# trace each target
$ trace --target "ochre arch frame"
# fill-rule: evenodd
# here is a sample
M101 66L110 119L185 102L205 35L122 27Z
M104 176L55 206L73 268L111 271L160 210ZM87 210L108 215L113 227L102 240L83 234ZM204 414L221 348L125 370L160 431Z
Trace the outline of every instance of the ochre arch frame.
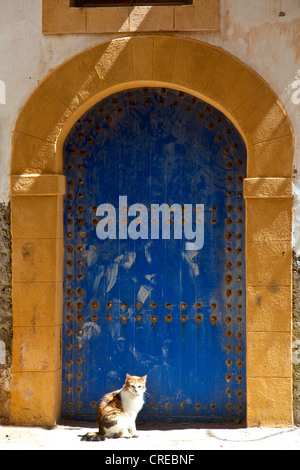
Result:
M247 366L247 426L289 426L293 425L292 390L292 185L294 142L290 122L279 99L262 78L238 60L220 48L199 41L165 36L139 36L115 39L82 52L61 65L48 75L29 98L21 111L14 130L11 175L13 256L13 346L11 423L25 425L54 425L60 417L61 401L61 358L63 223L62 204L65 187L62 162L62 148L64 140L72 126L85 110L106 96L118 90L140 86L164 86L186 91L216 106L231 119L245 139L248 155L247 177L243 184L246 204Z

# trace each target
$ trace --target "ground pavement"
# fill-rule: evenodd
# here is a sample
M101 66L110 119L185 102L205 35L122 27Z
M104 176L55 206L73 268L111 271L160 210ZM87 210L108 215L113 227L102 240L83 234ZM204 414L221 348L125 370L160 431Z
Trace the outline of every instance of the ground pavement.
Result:
M170 453L180 453L205 450L300 450L300 427L282 428L231 428L224 426L216 426L198 427L194 425L168 426L163 427L153 425L149 428L144 425L139 427L139 437L131 439L110 439L103 442L91 442L81 441L81 436L88 432L96 431L95 427L79 423L57 425L51 429L32 427L22 427L0 426L0 450L102 450L104 455L113 455L116 463L116 458L124 455L124 451L134 456L136 451L149 451L147 455L153 455L151 463L156 464L155 460L160 451L170 451ZM159 463L171 463L162 461ZM133 461L131 466L135 467Z

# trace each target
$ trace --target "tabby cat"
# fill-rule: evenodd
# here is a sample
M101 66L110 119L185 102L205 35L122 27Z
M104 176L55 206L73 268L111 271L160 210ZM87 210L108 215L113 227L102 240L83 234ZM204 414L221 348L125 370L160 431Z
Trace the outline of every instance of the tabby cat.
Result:
M80 440L103 440L106 438L118 438L123 437L125 438L138 437L136 430L136 418L144 403L144 394L146 390L146 383L147 375L140 377L127 374L125 383L122 389L106 394L101 400L98 407L97 418L97 422L99 429L98 433L88 433Z

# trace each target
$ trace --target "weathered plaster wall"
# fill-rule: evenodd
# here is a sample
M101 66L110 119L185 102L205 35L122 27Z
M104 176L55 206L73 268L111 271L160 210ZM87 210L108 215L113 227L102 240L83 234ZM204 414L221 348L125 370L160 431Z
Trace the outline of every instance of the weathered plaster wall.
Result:
M121 35L93 35L43 35L41 31L42 9L42 0L0 0L0 49L1 53L0 72L0 159L1 163L0 182L0 260L1 264L0 289L0 419L7 417L9 401L10 363L10 354L11 342L10 331L12 323L10 294L9 217L9 181L12 131L21 107L40 81L54 68L75 54L91 46ZM300 18L300 0L221 0L221 28L220 32L184 33L172 33L172 35L197 39L222 47L259 73L278 95L286 109L294 130L295 138L294 230L294 272L295 384L295 417L300 423L300 369L297 352L300 344L300 316L299 312L300 288L300 119L300 50L299 46Z

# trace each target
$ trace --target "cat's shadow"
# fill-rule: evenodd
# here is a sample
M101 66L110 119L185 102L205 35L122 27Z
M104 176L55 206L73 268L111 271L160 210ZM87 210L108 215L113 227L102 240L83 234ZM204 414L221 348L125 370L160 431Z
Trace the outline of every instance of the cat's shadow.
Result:
M239 429L247 427L245 422L237 423L205 423L187 422L183 423L153 422L141 422L137 419L137 429L143 431L159 430L164 431L194 429Z
M144 431L170 431L175 430L196 429L241 429L247 427L245 422L237 423L197 423L193 422L179 423L150 422L142 422L138 420L137 423L137 430ZM63 421L64 422L59 423L71 429L77 428L78 430L82 430L86 428L91 429L97 430L97 426L96 422Z

